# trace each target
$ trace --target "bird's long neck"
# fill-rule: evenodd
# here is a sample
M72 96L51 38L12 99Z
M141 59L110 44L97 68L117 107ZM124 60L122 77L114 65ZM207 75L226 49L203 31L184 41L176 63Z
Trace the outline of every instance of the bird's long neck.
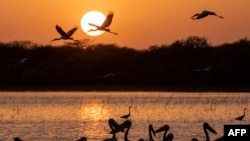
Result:
M244 115L245 117L245 110L247 109L244 109L243 117Z
M206 136L206 141L210 141L210 138L206 129L207 128L204 128L204 132Z
M166 136L167 132L166 130L163 135L163 141L165 141Z
M149 129L149 141L154 141L152 136L151 129Z

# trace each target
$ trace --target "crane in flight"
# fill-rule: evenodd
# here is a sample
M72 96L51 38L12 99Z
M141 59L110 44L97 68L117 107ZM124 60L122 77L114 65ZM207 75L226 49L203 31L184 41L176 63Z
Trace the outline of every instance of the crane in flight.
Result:
M70 40L77 41L79 40L75 40L71 37L78 28L76 27L73 28L66 33L60 26L56 25L56 28L57 32L62 36L60 38L56 38L50 41L53 42L51 41L62 40L62 39L65 40Z
M109 13L104 21L101 26L95 25L97 24L89 23L90 26L93 26L97 28L95 29L91 29L88 31L87 32L95 31L99 30L108 32L113 34L118 35L117 33L113 32L111 32L109 28L108 28L112 22L112 21L114 14L113 12L109 12Z
M223 17L216 14L215 12L205 10L200 13L195 14L191 17L194 21L195 20L207 17L209 15L213 15L218 17L222 19L223 19Z

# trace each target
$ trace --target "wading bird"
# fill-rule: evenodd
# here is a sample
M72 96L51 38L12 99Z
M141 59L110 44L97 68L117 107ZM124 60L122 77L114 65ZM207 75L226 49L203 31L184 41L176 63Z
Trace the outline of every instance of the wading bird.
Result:
M116 141L116 136L114 135L118 132L124 132L124 129L126 129L124 136L124 141L129 141L128 138L128 134L132 124L133 123L129 120L127 120L120 124L118 124L115 120L111 118L108 122L111 129L110 135L111 134L113 134L112 138L108 140L109 139L103 140L106 141Z
M209 16L207 15L212 15L216 16L220 18L224 18L222 16L218 16L215 12L212 12L210 11L205 10L200 13L198 13L192 16L191 18L194 20L203 18Z
M153 125L151 124L150 123L148 131L149 133L149 139L147 140L142 139L142 138L137 141L154 141L152 134L152 132L155 137L156 135L156 134L153 128Z
M208 130L213 133L216 134L218 133L216 132L206 121L203 125L204 132L206 137L206 141L210 141L210 138L207 131ZM194 138L190 141L198 141L198 139Z
M170 132L167 136L167 133L170 127L167 125L165 125L161 127L154 132L156 133L164 131L163 138L163 140L161 141L172 141L174 137L175 136L171 133Z
M53 42L51 41L62 40L70 40L77 41L79 40L75 40L71 37L78 28L76 27L73 28L66 33L64 30L63 32L63 30L60 26L56 25L56 28L57 32L62 36L60 38L56 38L50 41Z
M113 12L110 12L107 16L104 22L103 22L101 26L96 25L96 24L90 23L88 24L97 28L95 29L91 29L87 32L95 31L99 30L104 31L117 35L117 33L113 32L111 32L109 28L108 28L112 22L112 21L114 14Z
M129 107L129 113L126 115L121 116L120 118L125 118L126 119L130 117L130 109L133 107Z
M245 115L245 110L247 110L247 108L244 108L243 113L244 111L243 115L236 118L234 119L237 120L242 121L244 119Z

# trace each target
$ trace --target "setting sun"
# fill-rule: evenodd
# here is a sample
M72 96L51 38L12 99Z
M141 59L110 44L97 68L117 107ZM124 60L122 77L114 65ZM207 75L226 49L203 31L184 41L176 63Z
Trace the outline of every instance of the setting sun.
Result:
M90 29L95 29L95 27L88 24L91 23L92 23L100 26L103 22L105 19L105 15L102 13L98 11L90 11L83 15L82 19L81 20L81 27L85 34L86 33L87 35L94 36L98 36L103 34L105 32L103 31L99 31L101 30L88 32Z

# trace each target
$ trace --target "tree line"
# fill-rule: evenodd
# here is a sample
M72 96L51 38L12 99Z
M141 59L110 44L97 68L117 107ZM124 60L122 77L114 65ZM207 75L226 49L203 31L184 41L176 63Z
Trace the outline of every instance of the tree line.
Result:
M171 44L167 45L159 45L151 46L147 49L139 50L127 47L121 47L114 44L91 44L88 39L77 42L69 42L62 46L42 45L38 45L29 41L16 41L8 43L0 43L0 88L3 90L63 90L175 90L179 91L186 90L237 90L241 91L250 89L250 42L247 38L241 39L232 43L226 43L214 46L210 45L204 37L191 36L185 39L175 41Z

